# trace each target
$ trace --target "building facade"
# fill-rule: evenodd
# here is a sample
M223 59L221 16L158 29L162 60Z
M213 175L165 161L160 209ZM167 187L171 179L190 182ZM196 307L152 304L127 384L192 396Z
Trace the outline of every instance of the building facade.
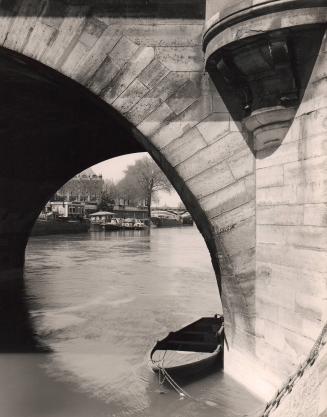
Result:
M62 186L56 193L54 197L54 201L67 201L74 202L72 201L84 202L92 205L99 204L103 190L104 185L104 181L101 175L95 174L93 170L90 168L75 176Z

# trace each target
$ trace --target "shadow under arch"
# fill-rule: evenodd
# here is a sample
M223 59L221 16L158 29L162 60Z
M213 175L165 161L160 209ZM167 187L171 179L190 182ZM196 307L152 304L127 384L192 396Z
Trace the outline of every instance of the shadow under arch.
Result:
M2 151L0 155L0 194L2 198L0 204L0 284L6 287L6 279L1 279L11 270L21 270L24 264L25 250L32 227L41 209L55 192L66 182L75 175L88 167L105 160L125 154L147 151L164 172L190 212L208 247L217 279L218 287L221 293L220 275L218 257L212 229L199 203L172 166L154 145L121 115L114 109L83 86L54 70L33 59L1 47L0 52L0 84L2 92L2 98L6 105L0 112L2 137L1 141ZM23 274L19 273L17 277L17 288L21 289ZM20 321L24 316L28 324L27 309L23 308ZM18 303L23 292L19 290L16 294ZM3 320L9 317L6 311ZM15 297L11 294L12 303ZM9 332L3 339L10 336Z

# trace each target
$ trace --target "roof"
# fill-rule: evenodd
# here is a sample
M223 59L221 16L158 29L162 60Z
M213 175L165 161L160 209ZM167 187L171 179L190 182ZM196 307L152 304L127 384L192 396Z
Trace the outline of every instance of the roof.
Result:
M79 173L79 175L83 175L84 174L89 176L96 175L92 168L90 167L88 168L83 171Z
M99 216L103 215L101 216L106 215L114 215L114 213L105 211L101 211L94 213L90 214L90 216Z

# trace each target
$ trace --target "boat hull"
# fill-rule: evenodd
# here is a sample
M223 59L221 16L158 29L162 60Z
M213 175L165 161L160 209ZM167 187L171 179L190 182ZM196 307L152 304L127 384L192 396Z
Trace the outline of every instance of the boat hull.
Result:
M86 221L73 221L53 220L49 220L45 221L41 220L37 220L35 223L31 232L31 236L38 236L58 234L65 234L84 233L88 232L90 228L90 223Z
M175 219L166 218L162 218L152 217L151 220L153 224L157 227L177 227L182 226L182 223Z
M121 230L122 228L122 226L120 225L110 224L106 224L102 227L104 227L105 231L110 231Z
M173 378L185 378L205 376L222 368L222 354L220 350L218 350L209 354L202 354L198 352L190 352L168 351L166 352L158 350L152 358L150 365L153 372L157 373L163 369ZM165 356L165 360L161 364L156 362L156 356L159 358Z

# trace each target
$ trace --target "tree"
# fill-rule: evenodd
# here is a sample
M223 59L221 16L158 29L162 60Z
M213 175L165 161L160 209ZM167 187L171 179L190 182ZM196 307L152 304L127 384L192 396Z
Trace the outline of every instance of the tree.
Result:
M103 188L101 195L100 204L99 202L98 209L100 211L111 211L115 203L115 199L117 198L118 194L117 188L113 180L105 180Z
M155 195L159 191L165 191L170 192L172 187L168 179L167 178L155 162L150 157L146 156L134 162L134 165L129 165L125 171L125 177L118 183L117 187L125 198L129 200L136 201L144 200L145 204L148 208L148 217L151 218L151 203Z

